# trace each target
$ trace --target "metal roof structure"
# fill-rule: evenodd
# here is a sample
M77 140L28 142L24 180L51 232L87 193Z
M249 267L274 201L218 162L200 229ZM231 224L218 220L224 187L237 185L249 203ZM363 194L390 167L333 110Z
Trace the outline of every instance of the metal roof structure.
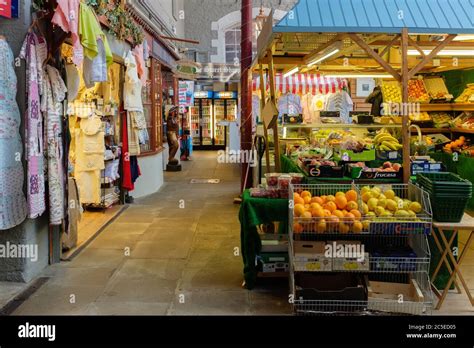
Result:
M296 32L329 32L380 33L400 33L403 28L407 28L410 33L451 34L474 34L474 0L300 0L295 6L273 29L273 33Z

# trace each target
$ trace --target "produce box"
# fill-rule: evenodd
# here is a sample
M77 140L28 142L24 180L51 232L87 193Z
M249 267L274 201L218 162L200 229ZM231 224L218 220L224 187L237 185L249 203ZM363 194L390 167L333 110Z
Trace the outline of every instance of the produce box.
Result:
M364 278L357 274L351 273L322 274L308 273L298 273L295 275L296 295L296 300L302 299L306 301L337 301L341 300L348 301L367 301L366 287ZM347 309L357 311L361 309L354 304Z
M401 103L402 101L402 96L400 84L396 81L383 81L381 87L383 98L384 103Z
M337 255L337 248L336 253L333 258L333 271L366 271L370 270L369 253L365 252L361 249L361 245L362 245L360 241L334 241L332 242L328 242L328 244L333 245L333 249L342 246L347 251L349 251L348 254L354 253L358 255L345 256L341 257ZM358 253L363 253L363 257Z
M403 157L403 150L401 149L397 151L387 151L377 150L376 153L376 159L382 161L402 161Z
M372 270L389 271L417 271L417 255L411 248L407 247L397 247L387 246L387 247L374 250L371 254L373 258L372 261Z
M262 272L266 273L287 272L289 271L289 257L287 252L285 253L261 253L257 258L257 262L261 267Z
M415 175L419 173L428 172L440 172L444 171L444 167L442 162L419 161L412 161L411 164L411 171L412 175Z
M420 287L415 279L411 279L409 284L383 282L371 281L366 279L368 295L368 310L381 311L418 315L422 315L425 311L424 303L425 299ZM403 301L400 301L400 295L403 295Z
M344 166L324 166L310 165L306 167L308 174L311 177L324 177L343 178L344 176Z
M332 259L325 256L325 247L326 243L322 242L300 241L294 241L294 263L295 271L308 271L315 272L332 271L333 268L332 263Z
M419 79L411 79L408 83L408 92L409 102L428 103L430 102L430 97L428 93L424 84L423 80Z
M376 153L375 149L370 149L372 150L365 150L361 152L356 152L349 150L341 150L333 156L336 161L351 162L361 162L372 161L376 159Z
M456 98L455 102L458 103L474 103L474 83L470 83L469 85L468 83L466 88L458 98Z
M348 167L348 175L353 179L368 179L372 180L383 179L396 179L403 180L403 172L401 169L397 172L372 171L368 171L363 168L359 167Z
M453 96L449 92L446 86L445 82L443 78L438 76L432 76L428 77L425 77L424 82L427 90L430 96L434 102L448 102L452 100Z

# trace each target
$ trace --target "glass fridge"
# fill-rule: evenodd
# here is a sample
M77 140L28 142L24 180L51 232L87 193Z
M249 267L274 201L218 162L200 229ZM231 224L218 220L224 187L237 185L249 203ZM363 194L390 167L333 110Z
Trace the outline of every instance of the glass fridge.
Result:
M237 92L227 91L222 92L214 92L214 139L214 146L218 148L223 148L227 147L229 143L228 134L229 122L232 122L236 120L237 112Z
M194 106L190 108L191 122L191 133L193 140L193 145L194 149L201 149L212 148L213 142L213 131L212 127L213 111L213 91L201 91L194 93Z

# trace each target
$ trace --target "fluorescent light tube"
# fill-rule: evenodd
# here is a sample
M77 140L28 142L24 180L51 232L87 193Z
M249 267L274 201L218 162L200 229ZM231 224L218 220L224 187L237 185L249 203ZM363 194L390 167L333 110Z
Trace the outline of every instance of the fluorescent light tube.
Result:
M474 50L461 50L445 49L447 50L442 50L435 55L437 56L474 56ZM408 50L408 55L411 56L416 56L421 55L419 51L417 50ZM431 53L431 50L423 50L424 54L427 55Z
M339 49L334 49L334 50L320 58L314 60L309 63L308 62L308 67L310 67L326 59L339 52L341 50Z
M294 67L296 68L292 69L283 75L285 79L286 78L289 77L298 72L299 70L299 68L298 67Z

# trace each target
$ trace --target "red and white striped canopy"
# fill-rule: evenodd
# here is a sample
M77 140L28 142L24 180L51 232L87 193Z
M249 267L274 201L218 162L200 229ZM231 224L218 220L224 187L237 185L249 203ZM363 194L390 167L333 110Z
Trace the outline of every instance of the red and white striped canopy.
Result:
M303 74L295 74L286 78L281 74L275 74L275 81L277 92L284 93L290 92L296 94L303 94L312 93L313 95L335 93L341 90L345 87L347 87L347 80L339 78L328 78L318 74L311 74L305 73ZM257 92L260 91L260 77L258 77L253 79L253 91ZM265 90L269 89L268 75L265 75Z

